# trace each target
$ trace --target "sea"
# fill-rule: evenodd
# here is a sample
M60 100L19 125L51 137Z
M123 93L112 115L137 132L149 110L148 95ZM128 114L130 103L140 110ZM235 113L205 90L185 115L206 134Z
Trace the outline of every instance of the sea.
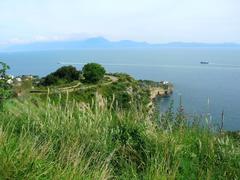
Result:
M159 105L160 111L164 112L173 101L175 110L178 106L181 98L184 109L189 116L193 115L208 115L213 123L218 124L222 119L222 112L224 112L224 130L240 130L240 48L160 48L158 49L94 49L72 50L41 51L27 52L10 52L0 53L0 61L7 63L11 68L8 72L13 75L35 75L44 76L62 66L70 63L80 69L86 63L94 62L102 64L108 72L120 72L127 73L137 79L151 80L156 81L168 81L174 84L174 92L172 96L159 99ZM208 61L210 64L201 64L200 61Z

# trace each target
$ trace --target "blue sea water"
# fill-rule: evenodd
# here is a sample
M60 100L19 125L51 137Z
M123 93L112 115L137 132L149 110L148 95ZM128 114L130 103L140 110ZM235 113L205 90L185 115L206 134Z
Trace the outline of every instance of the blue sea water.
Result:
M71 50L30 52L0 53L0 61L4 61L12 67L9 73L15 75L30 74L43 76L55 70L61 66L58 62L62 62L75 64L79 69L83 65L78 63L96 62L103 64L108 72L124 72L129 74L138 79L147 79L157 81L166 80L172 82L175 88L174 93L172 97L161 100L162 109L166 108L171 100L178 104L180 95L182 96L183 104L186 112L190 114L198 113L199 114L210 112L214 122L220 121L222 109L224 111L225 117L224 128L228 130L240 130L240 49L222 48L162 48L160 49L116 49L108 50L104 49L86 50ZM209 61L209 65L203 65L199 63L202 61Z

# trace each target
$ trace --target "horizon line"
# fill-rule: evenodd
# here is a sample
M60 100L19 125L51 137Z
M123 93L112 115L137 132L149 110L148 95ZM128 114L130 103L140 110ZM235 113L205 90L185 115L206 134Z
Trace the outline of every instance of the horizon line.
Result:
M64 42L75 42L80 41L78 42L83 42L88 40L97 39L105 40L111 43L122 42L127 41L139 43L145 43L149 45L159 45L178 44L196 44L215 45L222 45L227 44L236 45L240 45L240 42L229 41L217 42L213 42L195 41L180 41L180 40L164 42L151 42L139 40L127 39L113 40L109 38L107 38L103 36L91 36L93 37L81 38L66 38L60 39L62 38L56 39L50 39L52 38L41 40L30 40L18 39L16 38L8 41L2 42L0 42L0 48L5 47L13 46L18 45L29 45L37 43L45 43Z

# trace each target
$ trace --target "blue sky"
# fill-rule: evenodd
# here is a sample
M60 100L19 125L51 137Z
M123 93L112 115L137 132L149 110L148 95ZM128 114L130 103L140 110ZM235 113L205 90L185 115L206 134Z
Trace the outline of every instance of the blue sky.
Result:
M96 36L103 36L111 40L129 39L133 40L163 43L176 41L193 42L211 42L215 43L222 42L236 42L240 43L240 0L21 0L0 0L0 45L32 42L35 41L45 41L71 39L81 39Z

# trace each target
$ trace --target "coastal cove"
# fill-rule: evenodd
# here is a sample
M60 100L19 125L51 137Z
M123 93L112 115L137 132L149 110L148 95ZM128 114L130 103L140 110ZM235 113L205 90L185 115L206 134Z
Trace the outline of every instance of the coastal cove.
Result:
M79 68L83 66L79 63L96 62L104 65L109 72L122 72L127 73L137 79L147 79L159 82L165 80L174 83L174 91L173 95L167 98L161 98L159 103L161 111L165 111L173 99L176 109L179 103L179 97L182 96L183 103L185 111L190 115L197 114L206 114L210 112L213 122L219 122L221 118L221 113L224 109L225 115L224 129L229 130L240 130L240 110L239 106L240 98L240 85L239 81L240 73L240 49L217 49L195 48L191 49L187 48L180 48L174 49L163 48L161 49L133 49L97 50L46 51L34 52L0 53L0 59L10 65L11 69L9 73L14 75L29 74L44 76L62 66L59 62L72 63ZM202 61L209 61L209 65L203 65L199 63Z

